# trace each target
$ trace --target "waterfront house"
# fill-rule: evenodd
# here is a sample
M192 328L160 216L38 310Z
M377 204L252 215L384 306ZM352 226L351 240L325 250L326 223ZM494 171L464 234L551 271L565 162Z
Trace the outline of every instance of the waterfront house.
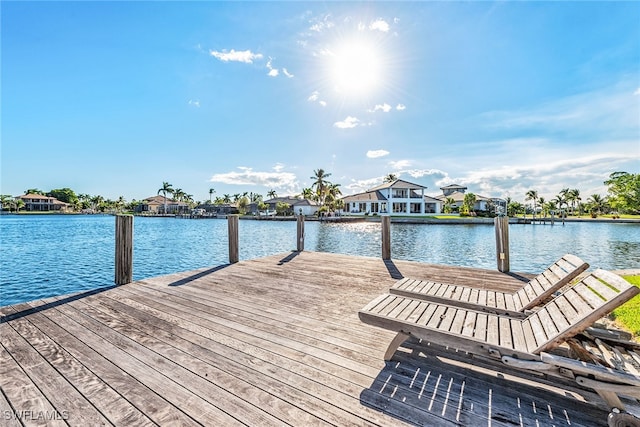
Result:
M65 211L69 209L70 205L53 197L37 194L27 194L15 197L15 199L21 199L24 203L24 209L27 211Z
M427 187L398 179L391 182L388 182L360 193L343 197L345 213L360 214L401 216L437 214L441 213L442 201L424 194Z
M443 191L443 194L435 197L444 204L446 199L450 198L454 200L452 206L456 211L462 206L465 194L468 188L464 186L456 184L453 184L439 188ZM502 212L506 212L506 200L499 198L492 198L475 194L476 200L473 207L474 211L495 211L500 208Z
M311 200L294 197L276 197L262 202L267 205L269 212L275 212L277 207L278 203L284 203L289 205L290 207L288 214L290 215L294 214L297 215L301 214L305 216L311 216L316 214L320 207L318 202Z
M136 212L150 214L171 214L190 213L190 206L186 203L173 200L160 195L145 198L136 208ZM165 201L166 203L166 213L165 210Z

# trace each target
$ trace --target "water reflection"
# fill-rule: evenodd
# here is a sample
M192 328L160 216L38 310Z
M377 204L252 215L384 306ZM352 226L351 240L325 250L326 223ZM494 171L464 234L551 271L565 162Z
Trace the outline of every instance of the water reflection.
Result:
M114 273L114 218L110 216L65 216L46 215L42 216L0 216L0 305L112 285ZM576 254L595 267L610 269L640 268L640 224L602 223L568 223L553 225L510 225L510 258L512 271L535 273L541 271L551 262L568 252ZM227 220L180 220L172 218L148 218L136 217L134 221L134 279L221 265L228 262ZM391 224L391 252L394 259L495 269L495 236L493 225L429 225ZM381 223L333 223L306 221L305 226L305 250L377 257L381 256ZM286 253L296 248L296 223L292 221L240 221L239 240L241 260Z

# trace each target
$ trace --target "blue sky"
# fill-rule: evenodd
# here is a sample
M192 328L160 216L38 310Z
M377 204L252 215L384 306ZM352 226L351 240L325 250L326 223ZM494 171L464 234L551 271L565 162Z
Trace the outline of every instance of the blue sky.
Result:
M375 186L389 173L428 187L427 194L440 194L439 186L460 183L476 194L522 200L530 188L551 199L563 188L578 188L584 201L592 193L607 194L603 181L614 171L640 173L640 2L71 2L1 2L2 99L1 194L19 195L29 188L45 190L69 187L80 193L132 200L155 195L165 180L201 201L209 199L209 187L219 196L247 192L292 195L311 185L314 169L323 168L347 195Z

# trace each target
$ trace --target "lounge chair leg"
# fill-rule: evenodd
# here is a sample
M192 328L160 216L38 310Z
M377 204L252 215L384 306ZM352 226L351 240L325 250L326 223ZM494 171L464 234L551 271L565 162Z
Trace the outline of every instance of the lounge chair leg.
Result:
M391 342L388 347L384 355L384 361L390 361L396 351L401 344L409 338L410 334L400 331L396 336Z
M620 410L618 408L614 408L608 416L608 427L640 427L640 418L633 415Z
M591 388L596 391L599 396L609 405L609 408L617 408L623 410L626 408L617 395L621 394L636 398L640 398L640 391L637 386L626 384L614 384L579 376L575 378L577 383L583 386Z

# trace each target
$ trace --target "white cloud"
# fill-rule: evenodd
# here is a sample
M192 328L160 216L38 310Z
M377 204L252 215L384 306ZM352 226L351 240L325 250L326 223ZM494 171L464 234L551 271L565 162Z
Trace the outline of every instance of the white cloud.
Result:
M355 117L349 116L345 119L345 120L337 122L334 123L334 127L336 127L341 129L345 129L354 128L358 126L360 122L360 120Z
M543 197L548 200L553 199L564 188L574 188L580 191L582 199L585 200L593 194L606 195L607 189L604 182L612 171L625 170L637 163L638 156L628 152L621 151L619 146L613 146L610 152L606 152L581 156L577 155L564 155L552 149L544 150L548 155L534 158L525 155L521 163L514 164L510 162L503 166L499 167L476 169L471 168L454 178L447 175L437 183L441 186L453 183L469 186L469 191L485 196L504 197L510 197L514 200L523 202L527 191L534 189Z
M640 86L639 88L635 90L633 94L637 96L640 96Z
M410 166L412 161L408 160L400 160L398 161L391 161L390 160L389 165L392 169L399 170L404 169Z
M233 171L225 173L214 174L210 179L210 182L215 182L232 185L239 185L248 186L252 185L263 186L269 188L284 188L289 189L297 187L297 179L295 174L288 172L282 172L282 165L276 165L273 172L258 172L249 167L238 167L239 171Z
M353 194L363 192L378 185L382 184L384 177L377 177L375 178L356 180L352 180L352 182L346 185L341 186L343 189L343 194Z
M382 111L386 113L390 111L391 111L392 107L389 104L385 103L384 104L380 104L376 105L375 106L374 108L369 110L369 112L371 112Z
M401 111L402 111L406 109L406 106L403 104L399 104L396 106L396 110Z
M409 175L413 178L422 178L426 176L431 177L438 177L443 178L447 176L446 172L436 169L412 169L408 170L398 172L400 173L405 173Z
M388 151L380 149L381 150L371 150L367 151L366 156L369 158L377 158L386 156L390 153Z
M291 78L295 77L294 76L294 75L289 72L288 71L286 68L282 68L282 71L286 77Z
M306 99L310 102L311 102L317 103L324 107L327 105L327 102L321 99L320 100L320 95L319 91L315 90L317 91L312 92L312 94Z
M218 51L210 50L210 55L224 62L228 62L230 61L234 62L251 63L255 60L263 58L263 55L254 53L249 50L241 51L237 51L233 49L227 52L226 50Z
M331 20L332 18L330 14L327 14L319 17L314 17L309 21L310 25L309 30L319 33L332 28L336 25Z
M200 108L200 101L198 100L190 100L189 99L188 104L197 108Z
M267 75L271 77L276 77L280 74L279 73L278 69L270 69Z
M370 31L371 30L375 30L387 33L389 31L390 27L388 23L382 19L379 18L371 23L369 26Z

